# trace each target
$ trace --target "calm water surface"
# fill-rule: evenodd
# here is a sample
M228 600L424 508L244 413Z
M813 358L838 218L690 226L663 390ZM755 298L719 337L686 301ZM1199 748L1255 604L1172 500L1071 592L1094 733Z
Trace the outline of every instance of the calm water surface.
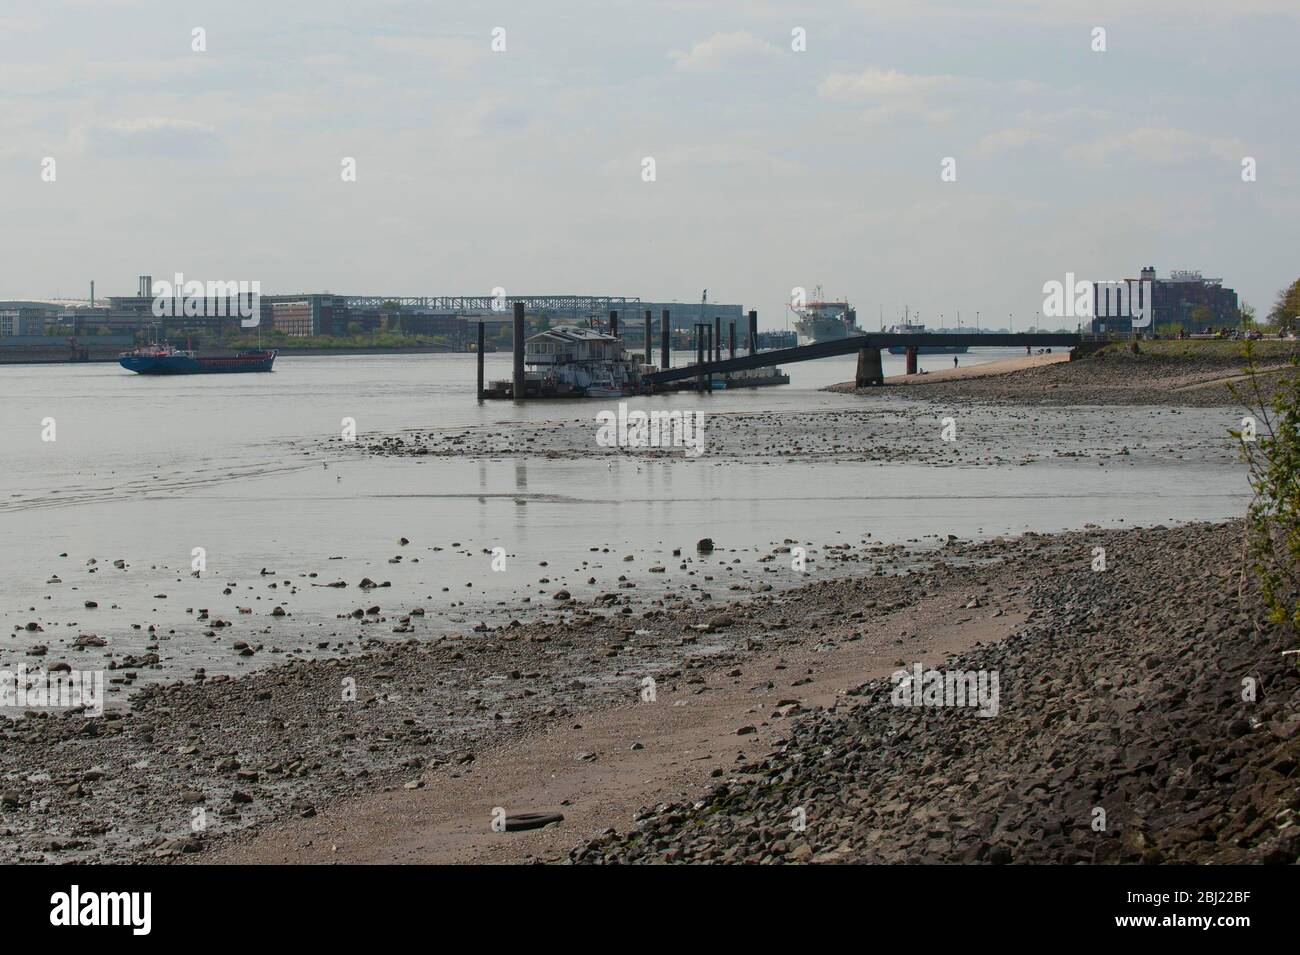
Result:
M970 537L1104 525L1221 518L1241 513L1246 488L1239 467L1223 456L1172 455L1125 470L1065 459L1023 466L948 468L866 462L780 464L696 461L344 458L321 447L349 416L363 433L580 418L583 403L475 403L473 355L281 357L273 374L144 378L110 365L0 367L0 624L5 634L0 663L11 663L31 644L61 645L82 631L105 635L119 655L150 647L149 624L170 638L158 651L165 662L214 670L248 665L230 657L230 633L204 638L190 610L205 608L279 649L299 652L347 631L338 614L377 603L389 614L419 605L430 611L424 627L462 627L500 607L515 614L563 585L578 597L615 587L622 575L646 589L704 588L723 600L740 570L721 562L740 558L750 581L785 583L792 574L764 576L755 560L785 538L822 544L873 539L897 543L950 533ZM731 412L861 408L861 400L816 389L852 377L855 359L848 356L791 366L789 387L658 398L665 405ZM722 547L706 582L703 564L682 572L669 552L708 535ZM1176 446L1185 427L1189 447L1224 428L1200 412L1160 420ZM1096 409L1113 424L1152 428L1150 409ZM963 366L1018 354L1012 349L962 355ZM510 555L505 572L491 573L487 551L500 546ZM509 377L509 355L488 358L488 378ZM208 573L197 579L189 575L194 547L205 549ZM364 575L393 586L362 595L355 586ZM40 440L44 418L55 418L57 441ZM1028 415L1025 442L1048 442ZM902 357L886 356L886 374L902 373ZM12 633L34 619L45 633ZM645 575L653 562L663 562L669 573ZM319 586L335 579L350 583L345 591ZM279 604L290 616L269 618Z

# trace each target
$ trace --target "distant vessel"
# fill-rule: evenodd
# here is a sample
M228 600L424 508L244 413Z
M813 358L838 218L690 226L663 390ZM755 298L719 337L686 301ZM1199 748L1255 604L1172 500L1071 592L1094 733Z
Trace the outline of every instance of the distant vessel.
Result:
M966 354L969 346L962 345L926 345L917 347L917 354ZM925 325L906 323L892 326L888 329L888 334L926 334L927 330ZM907 351L907 346L899 345L893 345L888 348L891 355L904 355Z
M276 356L276 350L243 351L231 356L198 357L193 350L183 350L164 344L150 344L119 355L119 365L130 371L147 375L165 375L254 372L270 372Z
M796 320L794 324L799 345L838 339L861 333L857 325L856 312L847 301L827 301L823 299L821 286L816 286L813 299L803 307L795 307Z

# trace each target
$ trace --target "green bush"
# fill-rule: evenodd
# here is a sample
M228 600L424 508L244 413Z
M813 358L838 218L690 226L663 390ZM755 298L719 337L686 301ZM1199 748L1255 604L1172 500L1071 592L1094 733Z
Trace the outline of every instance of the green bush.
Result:
M1300 359L1292 355L1289 368L1269 380L1267 398L1258 368L1253 343L1245 343L1247 380L1237 392L1252 415L1234 433L1242 442L1253 494L1247 513L1247 551L1258 579L1269 621L1300 631L1300 483L1297 478L1300 473Z

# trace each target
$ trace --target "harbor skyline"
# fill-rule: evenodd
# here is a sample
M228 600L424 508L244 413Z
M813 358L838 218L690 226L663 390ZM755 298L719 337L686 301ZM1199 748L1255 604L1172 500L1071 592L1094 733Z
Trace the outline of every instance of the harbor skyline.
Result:
M1089 5L835 3L814 8L722 2L638 8L567 2L550 11L404 3L363 6L330 1L270 18L254 4L128 5L151 16L123 18L114 5L19 4L4 17L0 40L9 78L1 100L11 121L0 149L0 174L9 195L0 298L84 297L88 280L135 274L142 261L191 274L258 280L268 289L525 290L537 294L653 288L657 297L692 302L703 288L759 311L763 328L784 328L792 288L817 286L856 304L864 327L897 322L908 308L930 326L956 325L956 309L1027 320L1040 307L1042 282L1071 271L1120 280L1159 249L1159 265L1231 275L1242 298L1263 311L1290 277L1286 251L1297 244L1296 136L1285 111L1297 84L1284 55L1298 28L1293 5L1256 0L1184 18L1166 1ZM1220 240L1225 233L1252 235L1251 251ZM123 221L132 223L131 241L104 241ZM59 17L58 43L45 26Z

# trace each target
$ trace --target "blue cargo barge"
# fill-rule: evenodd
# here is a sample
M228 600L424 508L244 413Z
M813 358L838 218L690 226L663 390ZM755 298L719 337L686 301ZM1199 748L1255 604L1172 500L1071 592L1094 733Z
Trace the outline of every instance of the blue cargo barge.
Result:
M164 345L151 345L120 353L119 364L127 370L141 374L156 375L255 372L271 372L276 355L276 350L240 352L232 356L211 356L199 357L192 351L179 349Z

